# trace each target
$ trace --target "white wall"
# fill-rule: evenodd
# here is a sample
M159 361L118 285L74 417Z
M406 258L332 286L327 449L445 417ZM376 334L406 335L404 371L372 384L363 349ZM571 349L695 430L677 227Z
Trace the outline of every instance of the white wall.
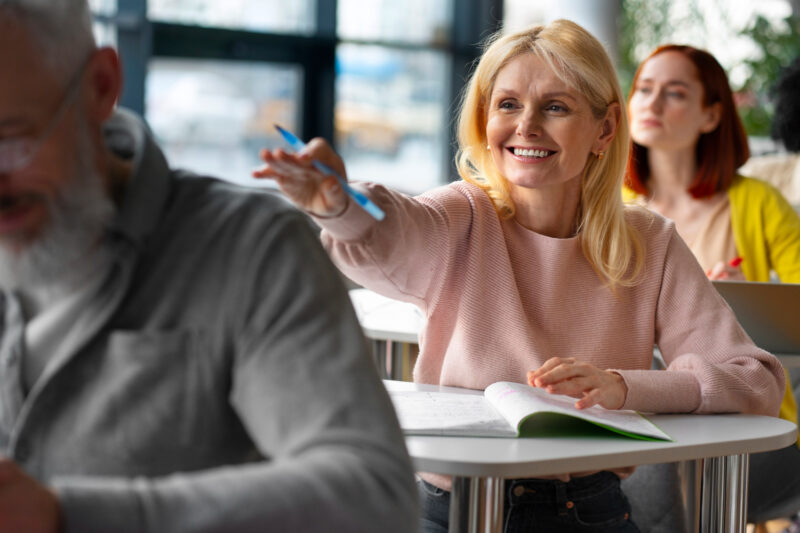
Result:
M507 30L513 31L532 24L545 24L559 18L569 19L579 24L589 31L603 43L612 59L617 57L618 44L617 39L618 32L617 21L621 6L621 0L505 0L505 26Z

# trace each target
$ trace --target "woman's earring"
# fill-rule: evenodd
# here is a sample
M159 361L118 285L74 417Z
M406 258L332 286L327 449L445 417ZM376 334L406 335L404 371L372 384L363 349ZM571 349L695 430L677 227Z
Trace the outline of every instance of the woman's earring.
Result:
M601 150L596 154L596 156L598 160L602 160L603 159L605 155L605 151Z
M488 143L486 146L487 151L490 151L491 149L491 147Z

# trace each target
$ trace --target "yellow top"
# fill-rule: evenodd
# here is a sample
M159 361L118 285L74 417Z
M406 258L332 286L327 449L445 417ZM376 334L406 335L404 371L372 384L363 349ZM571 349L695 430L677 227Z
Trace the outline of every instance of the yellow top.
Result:
M783 283L800 283L800 217L775 187L758 179L737 176L728 191L731 213L731 221L736 247L743 260L741 264L742 271L747 281L770 281L770 271L774 271ZM786 388L779 415L782 418L797 424L797 407L788 374L785 370ZM622 195L625 202L630 203L639 197L635 192L625 187ZM800 448L800 436L797 444Z
M800 218L784 197L771 185L761 180L739 176L734 181L728 192L731 206L731 221L737 248L743 260L741 265L745 278L750 281L770 281L770 270L774 270L781 281L787 283L800 283Z

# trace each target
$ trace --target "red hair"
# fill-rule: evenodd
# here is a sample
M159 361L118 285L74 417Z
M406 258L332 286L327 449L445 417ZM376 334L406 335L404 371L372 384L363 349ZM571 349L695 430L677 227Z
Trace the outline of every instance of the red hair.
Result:
M687 45L668 44L657 47L639 66L634 76L631 91L628 98L629 105L643 66L652 57L665 52L678 52L691 61L696 69L697 76L703 87L703 106L707 107L716 103L720 103L720 122L714 130L700 135L695 149L697 170L696 176L687 191L695 198L703 198L728 189L736 174L736 170L745 163L750 156L746 133L738 115L725 71L710 53ZM646 183L650 176L647 148L631 141L625 183L627 187L644 196L648 193Z

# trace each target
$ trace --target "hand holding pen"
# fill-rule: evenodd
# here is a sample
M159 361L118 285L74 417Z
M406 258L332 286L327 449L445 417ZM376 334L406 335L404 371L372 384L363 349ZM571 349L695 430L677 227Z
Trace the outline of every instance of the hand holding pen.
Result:
M289 153L282 149L271 150L262 150L260 156L266 165L252 172L254 177L273 179L290 200L300 208L320 217L332 217L342 213L346 209L349 197L376 219L381 220L384 216L383 211L364 195L350 186L347 181L343 162L327 142L321 139L315 139L306 144L285 129L275 126L295 153Z
M706 272L707 277L711 280L743 281L746 280L740 266L743 260L742 258L737 256L729 261L727 264L721 261L716 264Z

